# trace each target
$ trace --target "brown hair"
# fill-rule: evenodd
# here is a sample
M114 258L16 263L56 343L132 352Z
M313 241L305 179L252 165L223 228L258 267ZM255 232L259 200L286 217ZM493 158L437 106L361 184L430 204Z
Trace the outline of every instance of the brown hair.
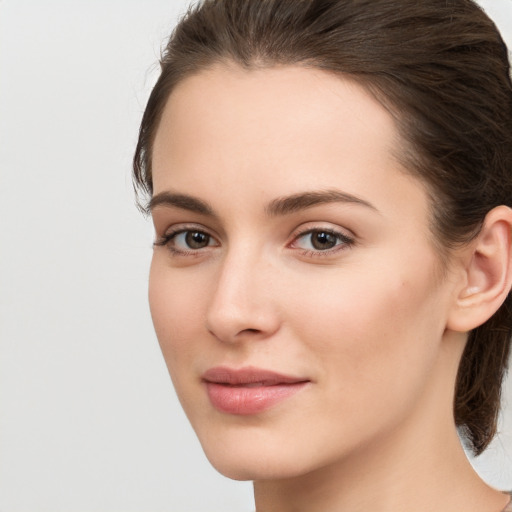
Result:
M280 65L302 65L352 77L371 92L394 116L402 137L401 157L411 172L426 184L431 200L432 230L442 252L457 244L468 242L477 234L487 213L498 204L512 205L512 87L507 49L494 24L472 0L311 0L203 0L187 13L173 32L161 60L161 74L150 96L142 121L134 161L134 181L139 193L152 194L151 154L156 131L168 97L177 83L217 62L232 61L247 69ZM491 319L471 332L460 364L456 387L454 409L455 420L474 452L480 454L496 433L502 380L507 367L512 333L512 296L510 292L505 302Z

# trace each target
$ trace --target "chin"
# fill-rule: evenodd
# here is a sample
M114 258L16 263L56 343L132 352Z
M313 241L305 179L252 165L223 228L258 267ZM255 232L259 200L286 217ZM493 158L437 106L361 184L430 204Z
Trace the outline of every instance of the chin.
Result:
M209 454L205 452L209 461L216 470L224 476L233 480L242 481L255 481L272 480L292 478L304 473L298 464L291 461L289 463L281 458L280 460L267 459L266 454L262 454L250 458L246 457L240 457L239 452L235 449L233 454Z
M256 435L232 436L227 435L222 436L199 438L206 456L213 467L221 474L231 479L242 481L272 480L292 478L309 473L321 466L322 462L314 450L310 450L302 443L293 443L288 431L287 440L282 439L281 436L262 435L252 432Z
M212 466L222 475L230 479L238 481L251 481L269 478L263 468L253 467L243 463L243 461L237 460L228 460L224 457L208 457L208 454L207 457Z
M223 439L205 440L199 436L205 454L210 463L218 472L227 477L234 480L244 481L270 478L272 477L270 469L273 464L269 460L267 451L259 449L259 446L255 443L249 446L241 440L228 442Z

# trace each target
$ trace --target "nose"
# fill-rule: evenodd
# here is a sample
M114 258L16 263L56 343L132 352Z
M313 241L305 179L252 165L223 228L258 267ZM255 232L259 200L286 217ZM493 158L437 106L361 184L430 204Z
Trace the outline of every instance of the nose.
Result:
M233 253L227 256L220 267L206 316L206 328L219 340L226 343L235 343L247 340L265 339L271 336L280 328L280 314L276 306L277 298L274 293L273 286L276 270L271 264L258 256L250 257L246 251L239 251L238 254Z

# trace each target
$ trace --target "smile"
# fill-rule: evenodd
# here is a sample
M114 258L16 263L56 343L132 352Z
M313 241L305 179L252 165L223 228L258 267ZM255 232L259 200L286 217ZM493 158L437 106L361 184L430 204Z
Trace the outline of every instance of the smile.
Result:
M210 369L203 374L202 379L205 384L209 399L214 408L221 412L236 415L254 415L265 411L282 401L292 396L305 387L311 381L303 378L288 376L266 370L249 367L236 370L224 367L216 367Z

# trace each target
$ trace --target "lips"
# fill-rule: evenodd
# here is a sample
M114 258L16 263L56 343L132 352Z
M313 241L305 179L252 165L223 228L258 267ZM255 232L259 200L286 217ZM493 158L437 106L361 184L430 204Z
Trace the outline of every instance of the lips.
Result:
M293 395L304 388L310 381L304 378L285 375L266 370L250 367L239 369L233 369L225 367L216 367L208 370L203 374L202 379L206 386L208 396L213 406L221 412L237 415L251 415L263 412Z

